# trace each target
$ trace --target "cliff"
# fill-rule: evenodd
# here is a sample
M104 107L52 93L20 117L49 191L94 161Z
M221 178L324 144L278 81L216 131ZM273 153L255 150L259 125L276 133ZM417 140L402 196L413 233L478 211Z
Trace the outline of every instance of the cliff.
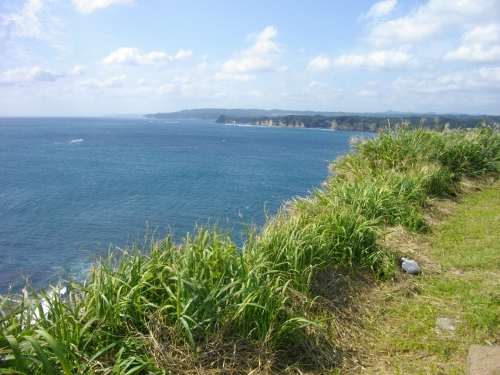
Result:
M294 127L301 128L313 128L370 132L376 132L389 126L393 126L404 123L414 126L442 127L451 128L474 128L480 123L492 126L498 126L500 122L500 116L460 116L432 117L432 118L420 116L389 116L385 117L375 116L328 116L316 115L312 116L300 115L290 115L274 117L263 116L259 117L233 117L222 115L214 122L218 123L237 124L264 126Z

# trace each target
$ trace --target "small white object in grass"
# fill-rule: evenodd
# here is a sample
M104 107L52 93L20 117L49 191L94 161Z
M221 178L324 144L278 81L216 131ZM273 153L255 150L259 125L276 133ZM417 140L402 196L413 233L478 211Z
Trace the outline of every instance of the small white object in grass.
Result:
M402 267L405 272L411 274L418 274L420 271L420 269L416 261L409 259L405 258L401 258L402 262Z

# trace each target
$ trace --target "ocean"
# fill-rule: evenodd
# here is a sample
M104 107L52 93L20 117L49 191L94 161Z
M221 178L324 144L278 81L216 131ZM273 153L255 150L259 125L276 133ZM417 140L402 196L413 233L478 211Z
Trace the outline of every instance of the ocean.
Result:
M242 221L263 225L266 215L275 214L283 204L297 196L304 196L328 178L328 163L349 150L349 138L363 133L325 130L228 125L196 120L160 121L108 118L0 118L0 295L10 290L17 291L28 281L33 287L44 287L60 277L82 279L89 271L91 258L117 247L123 248L145 240L153 230L158 240L170 232L178 242L198 225L219 223L226 228L230 226L237 242Z

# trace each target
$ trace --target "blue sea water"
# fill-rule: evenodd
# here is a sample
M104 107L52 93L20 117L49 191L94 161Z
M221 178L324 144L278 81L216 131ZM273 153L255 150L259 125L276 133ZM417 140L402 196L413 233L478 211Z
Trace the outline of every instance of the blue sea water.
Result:
M0 294L6 293L10 287L18 291L27 278L33 286L44 286L59 276L81 277L89 270L91 254L104 253L117 246L122 248L144 239L146 228L157 231L157 238L164 236L167 230L172 231L178 242L198 224L218 221L232 224L237 232L242 216L245 221L263 225L266 213L275 214L283 202L298 196L304 196L328 177L328 163L349 150L348 139L360 133L304 129L225 125L205 121L153 122L139 119L90 118L0 118Z

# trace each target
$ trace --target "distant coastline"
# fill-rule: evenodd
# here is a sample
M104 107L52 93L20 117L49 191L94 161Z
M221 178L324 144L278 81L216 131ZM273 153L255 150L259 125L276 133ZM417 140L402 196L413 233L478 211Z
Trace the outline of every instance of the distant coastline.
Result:
M184 119L211 120L217 123L264 126L307 128L372 132L376 132L382 129L399 124L406 123L411 126L440 127L453 129L458 128L474 128L479 124L500 127L500 116L459 114L409 113L391 111L376 113L323 112L304 111L271 110L249 109L193 109L168 113L146 114L143 118L153 120L180 120Z

